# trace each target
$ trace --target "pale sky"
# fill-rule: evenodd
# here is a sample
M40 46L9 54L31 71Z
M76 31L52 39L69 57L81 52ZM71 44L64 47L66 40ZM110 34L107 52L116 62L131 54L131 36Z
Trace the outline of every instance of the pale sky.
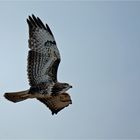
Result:
M4 2L0 1L0 44L0 63L1 67L0 80L0 135L0 139L34 139L38 140L55 139L95 139L99 138L106 139L140 139L140 2L126 2L89 1L91 2L85 1L68 1L70 2L61 1L42 1ZM27 65L28 43L28 26L25 19L32 14L41 18L44 23L48 23L55 37L58 47L60 51L62 60L59 67L58 76L59 81L63 82L67 82L74 86L69 90L73 103L73 104L63 110L56 115L52 116L50 110L43 104L36 100L28 100L15 104L5 99L2 95L6 92L25 90L29 88L27 76Z

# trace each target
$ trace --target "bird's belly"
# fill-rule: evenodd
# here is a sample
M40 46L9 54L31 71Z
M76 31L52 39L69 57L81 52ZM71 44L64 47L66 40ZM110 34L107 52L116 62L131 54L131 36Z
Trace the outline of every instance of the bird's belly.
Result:
M37 93L33 93L35 94L30 94L30 98L45 98L50 97L50 94L45 94Z

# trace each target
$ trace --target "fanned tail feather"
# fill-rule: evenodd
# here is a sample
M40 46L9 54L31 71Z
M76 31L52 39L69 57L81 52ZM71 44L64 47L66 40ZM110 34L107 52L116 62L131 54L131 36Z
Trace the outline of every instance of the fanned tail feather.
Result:
M25 90L27 91L13 92L9 93L5 93L4 96L7 100L14 102L14 103L22 101L27 99L30 98L30 94L28 94L28 91L30 90Z

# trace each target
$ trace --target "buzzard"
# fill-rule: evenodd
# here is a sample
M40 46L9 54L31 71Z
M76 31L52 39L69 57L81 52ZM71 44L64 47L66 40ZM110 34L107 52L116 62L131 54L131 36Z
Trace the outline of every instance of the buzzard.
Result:
M28 99L36 98L38 100L43 103L51 110L52 114L56 114L61 110L66 107L70 104L72 104L72 101L70 96L66 91L71 88L73 87L67 83L64 83L58 82L57 76L57 72L60 61L61 60L59 51L57 47L55 39L48 25L43 24L43 22L38 18L33 15L28 17L27 21L29 28L29 43L28 62L27 69L30 88L27 90L18 92L6 93L4 95L5 98L15 103L18 102Z

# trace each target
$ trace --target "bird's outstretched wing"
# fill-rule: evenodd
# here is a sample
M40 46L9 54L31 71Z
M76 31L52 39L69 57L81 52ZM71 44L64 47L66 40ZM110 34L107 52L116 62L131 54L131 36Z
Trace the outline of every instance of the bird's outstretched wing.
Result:
M68 104L72 104L72 101L70 95L67 93L61 93L63 94L54 95L56 96L52 95L48 98L37 98L37 100L38 100L44 104L51 110L53 116L54 113L55 114L56 114L63 109L68 106L70 105Z
M35 87L41 84L42 83L47 83L49 84L53 82L57 82L57 71L60 61L60 54L58 49L53 35L48 25L44 25L41 20L33 15L31 16L33 17L29 16L29 19L28 17L27 22L29 26L29 48L30 48L28 56L28 77L30 86Z

